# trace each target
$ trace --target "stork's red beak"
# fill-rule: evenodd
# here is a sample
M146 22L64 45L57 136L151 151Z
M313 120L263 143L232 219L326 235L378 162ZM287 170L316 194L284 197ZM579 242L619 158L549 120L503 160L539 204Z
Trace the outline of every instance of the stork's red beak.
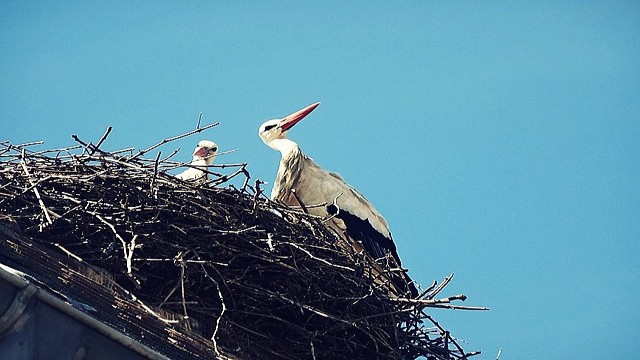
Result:
M283 118L280 123L280 127L284 132L288 130L305 117L317 107L320 105L320 102L317 102L302 109Z
M207 156L208 152L208 149L204 147L199 147L193 154L194 156L198 156L203 158Z

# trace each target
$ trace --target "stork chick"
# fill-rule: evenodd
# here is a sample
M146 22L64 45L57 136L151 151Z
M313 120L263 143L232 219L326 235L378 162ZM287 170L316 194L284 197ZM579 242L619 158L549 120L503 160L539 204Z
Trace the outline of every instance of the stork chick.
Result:
M202 181L208 178L206 170L213 162L218 152L218 147L216 143L208 140L201 140L197 145L194 151L192 160L189 168L176 176L179 179L187 181Z

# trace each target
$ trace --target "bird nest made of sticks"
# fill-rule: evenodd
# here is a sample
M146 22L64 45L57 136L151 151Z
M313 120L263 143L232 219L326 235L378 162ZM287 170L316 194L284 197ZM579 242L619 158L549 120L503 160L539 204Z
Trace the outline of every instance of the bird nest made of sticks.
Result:
M259 180L251 181L245 164L218 165L212 168L227 174L210 173L208 182L199 185L179 180L167 172L184 164L157 156L153 159L144 157L159 146L175 139L197 133L216 124L212 124L164 141L144 150L105 151L100 148L109 131L94 145L73 136L78 144L69 148L37 151L38 143L15 145L7 141L0 143L0 213L13 221L34 242L98 269L178 331L190 332L208 339L221 357L223 352L238 358L311 359L412 359L423 356L429 359L463 359L479 352L468 353L424 310L430 307L480 309L450 304L454 300L465 300L464 295L436 299L451 278L428 287L417 300L392 296L372 274L370 259L337 243L337 237L322 224L322 220L275 203L263 196Z

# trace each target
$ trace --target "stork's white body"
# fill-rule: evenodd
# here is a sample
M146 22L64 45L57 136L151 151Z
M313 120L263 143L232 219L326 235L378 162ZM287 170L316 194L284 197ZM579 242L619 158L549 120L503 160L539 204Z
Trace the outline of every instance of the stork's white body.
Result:
M393 246L387 221L381 215L365 197L342 179L338 174L326 171L320 167L309 157L304 154L295 142L283 138L280 142L291 142L285 146L281 146L283 151L271 198L293 207L304 205L308 212L316 216L327 217L336 213L330 213L328 209L331 205L335 205L336 211L349 213L365 222L389 241L383 245L372 241L370 253L375 259L385 256L384 247ZM349 230L344 221L338 221L336 225L344 231ZM341 220L338 215L335 220Z
M207 177L206 168L207 170L208 165L204 159L195 159L190 163L190 167L181 173L176 175L176 177L182 180L189 181L194 181L206 179Z
M316 103L282 119L269 120L261 126L259 134L265 144L279 151L282 155L271 198L291 206L304 206L309 213L327 218L332 215L328 226L339 231L359 244L375 259L380 259L391 253L398 267L402 266L390 233L388 223L366 198L342 179L339 175L322 169L309 157L304 154L296 143L285 136L288 130L320 104ZM412 292L412 296L417 296L417 290L409 278L405 276L407 283L404 287Z

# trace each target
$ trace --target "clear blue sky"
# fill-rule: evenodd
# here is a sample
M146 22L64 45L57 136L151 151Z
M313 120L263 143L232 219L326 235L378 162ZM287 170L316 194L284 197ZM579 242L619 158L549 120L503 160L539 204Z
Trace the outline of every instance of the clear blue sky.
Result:
M257 127L267 119L279 117L319 100L323 105L289 133L323 167L339 172L372 201L388 220L401 255L412 276L424 285L455 271L456 278L445 294L467 293L469 305L491 306L491 312L432 311L433 315L467 343L466 348L484 351L477 359L494 359L499 348L503 348L502 359L631 359L637 357L635 338L640 332L640 148L640 5L639 1L407 2L248 2L64 1L56 2L0 1L0 140L24 141L45 140L48 147L73 144L71 133L95 142L109 125L115 127L105 148L143 147L193 128L201 110L206 121L221 121L221 125L200 136L171 144L165 153L181 146L180 160L188 160L196 141L204 137L218 142L223 150L240 149L218 160L222 162L248 161L251 174L272 183L280 156L257 138Z

